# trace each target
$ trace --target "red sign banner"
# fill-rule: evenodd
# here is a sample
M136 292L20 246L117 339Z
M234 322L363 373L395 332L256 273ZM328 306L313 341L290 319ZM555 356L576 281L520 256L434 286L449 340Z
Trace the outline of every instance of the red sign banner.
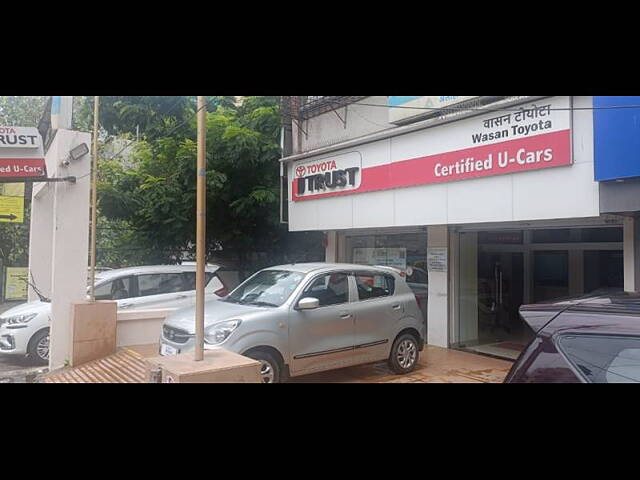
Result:
M299 195L299 178L294 178L292 186L293 201L298 201L350 194L368 192L437 183L451 182L464 179L485 177L568 165L572 164L571 145L571 129L557 131L485 145L404 160L372 167L362 168L359 184L356 188L344 191L337 188L332 191L325 189L320 193L305 196Z
M0 180L5 181L5 180L18 179L35 178L46 177L46 167L44 158L0 158Z

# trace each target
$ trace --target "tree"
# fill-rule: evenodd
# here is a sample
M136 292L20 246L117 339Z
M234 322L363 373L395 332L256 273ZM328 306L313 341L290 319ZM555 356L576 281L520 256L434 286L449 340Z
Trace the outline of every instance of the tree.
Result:
M44 112L48 97L42 96L0 96L0 126L12 126L37 127L40 120Z
M207 257L234 259L242 268L250 270L283 257L288 233L286 227L279 223L279 205L280 153L279 138L281 122L277 97L246 97L239 107L227 97L208 97L210 102L207 117ZM172 131L170 136L147 136L133 148L133 168L126 169L116 159L103 161L100 167L99 204L100 212L112 221L126 221L135 232L137 242L166 262L178 262L193 255L195 248L196 156L197 151L195 110L183 117L184 128ZM310 240L301 248L319 248L319 236L315 235L299 235ZM146 125L160 135L154 128L162 122ZM144 107L130 109L136 112L143 111ZM263 253L264 259L257 258L258 253Z

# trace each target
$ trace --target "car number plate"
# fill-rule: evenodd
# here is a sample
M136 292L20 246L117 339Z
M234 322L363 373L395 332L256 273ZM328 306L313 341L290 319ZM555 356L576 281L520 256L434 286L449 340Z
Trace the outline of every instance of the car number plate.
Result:
M161 355L175 355L181 352L176 348L170 345L168 345L163 343L162 345L161 343L161 349L160 351Z

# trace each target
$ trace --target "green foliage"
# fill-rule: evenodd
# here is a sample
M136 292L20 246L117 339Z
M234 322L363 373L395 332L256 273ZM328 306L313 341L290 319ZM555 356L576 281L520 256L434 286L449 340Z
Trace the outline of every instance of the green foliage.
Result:
M0 126L7 126L37 127L40 120L43 115L48 98L45 96L0 96Z
M277 97L246 97L238 108L229 97L207 97L211 103L207 115L207 256L231 258L242 265L247 264L255 251L282 254L287 229L279 223L279 199L280 117ZM193 256L195 250L196 160L197 154L195 109L191 109L191 117L178 116L186 126L168 136L145 135L145 140L138 143L132 154L133 166L126 170L117 159L100 162L99 211L109 222L124 222L136 235L121 240L135 242L138 247L149 249L160 263L180 261ZM129 129L139 121L130 119L149 113L147 109L155 100L145 100L135 107L122 100L112 106L123 115L119 132ZM147 129L161 124L151 120L145 124ZM105 119L104 128L111 128Z

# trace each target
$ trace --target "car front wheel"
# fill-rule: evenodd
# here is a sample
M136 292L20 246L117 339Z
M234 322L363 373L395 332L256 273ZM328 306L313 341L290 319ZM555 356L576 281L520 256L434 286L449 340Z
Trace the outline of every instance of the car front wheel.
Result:
M255 350L244 355L260 362L260 371L263 383L280 383L282 368L279 361L270 353L262 350Z
M49 340L50 342L49 329L43 330L35 334L30 341L28 349L28 357L35 363L41 365L46 365L49 361Z
M414 370L417 364L419 356L418 343L414 335L407 333L399 336L395 341L391 349L389 360L389 366L394 373L401 374L405 374Z

